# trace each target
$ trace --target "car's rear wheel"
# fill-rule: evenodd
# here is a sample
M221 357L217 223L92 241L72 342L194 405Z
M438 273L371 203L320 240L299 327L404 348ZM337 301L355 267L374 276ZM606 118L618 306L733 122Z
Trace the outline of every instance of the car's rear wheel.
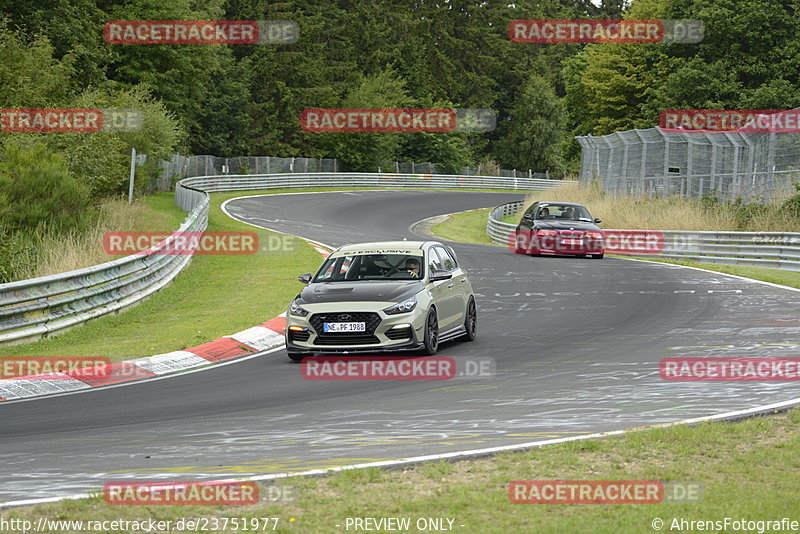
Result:
M438 350L439 340L439 333L438 320L436 311L433 307L428 313L426 319L426 323L424 335L424 353L430 356L435 355Z
M592 257L594 259L602 259L604 258L604 254L600 253L602 254L593 254Z
M459 338L462 341L474 341L477 333L477 313L475 301L473 297L470 297L467 307L467 309L464 326L465 328L465 334Z
M300 362L304 357L308 356L306 354L302 353L291 352L287 352L287 355L291 360Z

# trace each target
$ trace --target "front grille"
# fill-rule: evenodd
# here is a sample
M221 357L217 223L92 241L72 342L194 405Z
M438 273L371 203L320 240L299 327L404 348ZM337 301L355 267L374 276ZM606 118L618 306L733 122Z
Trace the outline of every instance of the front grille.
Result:
M380 316L376 313L372 312L337 312L335 313L325 313L312 315L309 321L317 334L318 338L324 338L337 339L344 336L353 335L353 333L323 333L323 323L328 322L364 322L366 331L357 333L358 336L369 336L373 335L381 320Z
M573 231L563 230L559 231L559 237L570 238L578 238L583 237L584 232L582 231Z
M292 341L307 342L310 336L310 331L307 330L303 331L299 331L289 330L289 340Z
M380 343L379 339L373 335L366 335L347 333L349 334L331 334L324 336L317 336L314 344L317 345L328 346L339 345L343 346L356 345L376 344Z
M410 327L398 329L392 329L388 330L385 334L388 339L394 340L407 339L411 337L412 331Z

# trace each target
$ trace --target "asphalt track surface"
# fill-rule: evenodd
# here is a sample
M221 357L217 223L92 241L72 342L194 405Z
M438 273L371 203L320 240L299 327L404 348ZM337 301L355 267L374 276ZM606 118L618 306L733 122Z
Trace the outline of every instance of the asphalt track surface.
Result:
M716 414L800 397L797 382L665 382L657 373L660 359L673 356L800 356L800 293L723 275L666 265L607 258L603 260L513 255L506 248L452 243L476 290L479 315L478 338L474 343L443 343L439 354L463 361L468 358L493 358L496 376L433 381L308 381L301 378L299 365L289 361L283 350L201 372L84 393L0 405L0 502L73 494L97 488L104 482L126 480L193 480L260 475L513 444L613 430ZM254 224L335 245L359 241L417 238L408 227L426 217L473 208L493 206L520 197L512 194L455 192L367 191L357 192L276 195L238 199L227 204L232 215Z

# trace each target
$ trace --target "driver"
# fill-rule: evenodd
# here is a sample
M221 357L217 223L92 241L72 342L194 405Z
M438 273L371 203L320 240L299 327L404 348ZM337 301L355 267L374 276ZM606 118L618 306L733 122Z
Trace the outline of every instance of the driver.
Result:
M539 219L543 219L548 216L550 215L549 208L545 207L541 209L539 213Z
M408 258L406 261L405 269L411 276L415 278L419 278L420 268L420 262L416 259L412 258Z

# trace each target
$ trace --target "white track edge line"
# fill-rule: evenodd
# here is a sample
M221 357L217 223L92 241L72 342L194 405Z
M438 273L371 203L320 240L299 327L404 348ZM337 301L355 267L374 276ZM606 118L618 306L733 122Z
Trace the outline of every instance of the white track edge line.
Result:
M290 473L280 473L232 479L185 481L181 482L229 482L264 481L298 477L319 476L342 471L375 467L393 467L437 460L464 459L494 454L500 452L525 450L563 443L623 435L629 433L698 423L717 422L747 418L787 409L800 403L800 397L776 403L704 417L691 418L679 421L613 431L530 442L519 444L412 457L403 459L387 460ZM92 494L84 493L57 497L4 502L0 503L0 509L57 502L63 500L72 500L90 498Z

